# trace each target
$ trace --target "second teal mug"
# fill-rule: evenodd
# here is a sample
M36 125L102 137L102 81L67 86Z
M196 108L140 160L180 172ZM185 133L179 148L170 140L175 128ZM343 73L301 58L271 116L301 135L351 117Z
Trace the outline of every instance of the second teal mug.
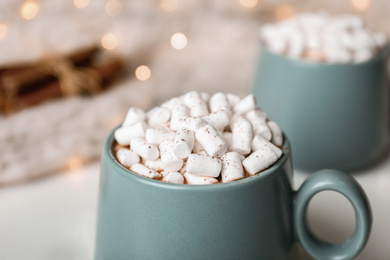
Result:
M255 77L253 91L260 105L274 121L278 123L290 139L294 153L293 160L294 167L309 170L316 170L324 168L334 168L346 170L355 170L368 165L378 159L388 147L389 139L389 83L387 71L387 60L390 52L387 48L377 57L367 62L356 64L333 64L313 63L301 60L295 60L270 52L266 47L261 46L258 66Z
M301 243L305 250L316 259L351 259L361 251L367 242L370 233L372 222L371 210L365 193L356 181L348 174L333 170L323 170L310 176L296 193L292 188L293 174L291 159L291 151L289 141L285 140L282 157L272 167L257 175L234 182L209 185L172 184L142 177L122 167L115 159L112 150L114 140L113 131L106 140L103 150L99 194L99 204L95 256L95 260L110 259L154 260L211 259L263 259L294 260L298 259L297 242ZM356 230L351 238L339 244L331 244L320 241L310 230L306 216L308 204L313 196L322 190L333 190L341 193L350 200L355 210L356 218Z

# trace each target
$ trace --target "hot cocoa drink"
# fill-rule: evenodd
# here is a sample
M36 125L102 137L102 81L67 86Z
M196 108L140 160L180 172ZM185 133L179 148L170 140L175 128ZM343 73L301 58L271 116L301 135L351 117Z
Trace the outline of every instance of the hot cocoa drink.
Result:
M242 99L234 94L217 93L211 96L193 91L182 96L173 98L159 106L145 112L137 108L130 108L121 127L115 131L115 142L113 150L119 163L130 171L145 177L171 183L184 184L209 184L222 183L234 181L260 173L274 164L282 155L283 135L281 130L277 124L269 119L264 111L257 107L256 101L253 95L249 95Z
M294 16L293 18L279 22L267 24L261 27L260 32L260 38L262 42L271 51L285 56L297 59L302 59L316 62L333 63L358 63L368 61L383 51L388 41L384 33L375 31L371 28L359 17L351 15L330 15L324 12L318 13L306 13Z

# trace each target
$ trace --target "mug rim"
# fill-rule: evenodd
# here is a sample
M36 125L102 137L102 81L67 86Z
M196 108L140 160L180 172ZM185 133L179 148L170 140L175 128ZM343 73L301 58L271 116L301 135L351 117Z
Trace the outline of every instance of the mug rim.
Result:
M260 46L260 53L264 51L266 53L282 60L296 65L301 66L317 68L334 68L336 69L352 67L359 67L369 65L373 63L387 59L390 55L390 42L387 43L383 48L381 52L376 55L372 58L366 61L357 63L335 63L315 62L304 59L291 58L287 56L271 51L265 43L259 38Z
M249 177L234 181L225 183L219 183L206 185L206 184L197 185L185 184L179 184L169 183L158 180L148 178L135 173L121 165L116 159L114 153L113 154L114 133L122 124L118 124L109 134L106 138L104 144L103 149L102 160L109 160L113 165L115 173L116 172L128 179L130 179L152 186L169 189L190 190L203 190L222 189L231 187L235 187L251 183L253 181L265 178L273 173L284 165L289 157L291 153L291 147L290 142L285 134L283 132L284 141L282 149L283 153L276 163L267 169L261 172ZM110 172L106 174L112 174Z

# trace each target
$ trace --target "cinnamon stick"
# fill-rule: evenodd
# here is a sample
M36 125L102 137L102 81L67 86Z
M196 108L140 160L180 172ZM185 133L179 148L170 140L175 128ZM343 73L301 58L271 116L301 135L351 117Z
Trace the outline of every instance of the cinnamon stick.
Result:
M54 77L44 73L34 66L34 64L27 65L23 64L8 68L4 68L0 69L0 91L3 97L8 97L22 94L35 89L56 79ZM67 56L68 58L74 65L81 66L87 65L91 60L94 54L96 54L99 50L98 46L93 46L88 48L80 50Z
M43 87L33 92L27 93L23 95L15 97L10 100L6 102L4 109L6 113L12 113L18 111L22 109L42 102L51 99L57 98L62 96L61 87L59 82L60 81L56 80L47 84ZM122 70L123 64L121 60L117 58L114 58L102 64L88 67L89 68L95 70L101 77L103 82L102 87L103 90L108 88L110 85L108 84L112 77Z

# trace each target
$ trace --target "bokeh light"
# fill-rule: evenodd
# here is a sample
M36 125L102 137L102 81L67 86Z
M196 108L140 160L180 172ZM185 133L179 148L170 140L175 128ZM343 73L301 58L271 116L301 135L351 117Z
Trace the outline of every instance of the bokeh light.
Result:
M22 4L20 11L21 15L24 19L29 20L33 19L37 14L39 10L39 4L35 1L27 1Z
M90 0L74 0L74 6L79 9L82 9L89 5Z
M74 172L77 171L78 171L83 168L84 163L83 158L79 155L73 155L68 161L67 166L69 170Z
M116 0L110 0L106 3L105 8L105 12L110 16L115 16L122 12L122 5L120 1Z
M187 45L187 38L184 34L180 33L176 33L172 35L171 39L171 43L172 47L179 50L184 49Z
M370 0L351 0L351 3L353 7L360 11L363 11L369 8L370 4Z
M137 79L141 81L145 81L149 79L151 76L151 71L149 67L145 65L142 65L138 67L137 68L135 71L135 75Z
M7 25L3 24L0 24L0 40L4 39L6 36L8 32L8 28Z
M178 7L178 1L176 0L161 0L160 5L161 9L166 12L171 12L175 11Z
M258 0L239 0L240 4L245 7L248 8L252 8L256 6L258 2Z
M277 6L274 12L275 18L278 20L284 20L289 18L293 16L294 14L294 10L291 6L287 5L281 5Z
M104 35L101 40L102 47L108 50L112 50L116 48L118 44L118 39L114 34L108 33Z

